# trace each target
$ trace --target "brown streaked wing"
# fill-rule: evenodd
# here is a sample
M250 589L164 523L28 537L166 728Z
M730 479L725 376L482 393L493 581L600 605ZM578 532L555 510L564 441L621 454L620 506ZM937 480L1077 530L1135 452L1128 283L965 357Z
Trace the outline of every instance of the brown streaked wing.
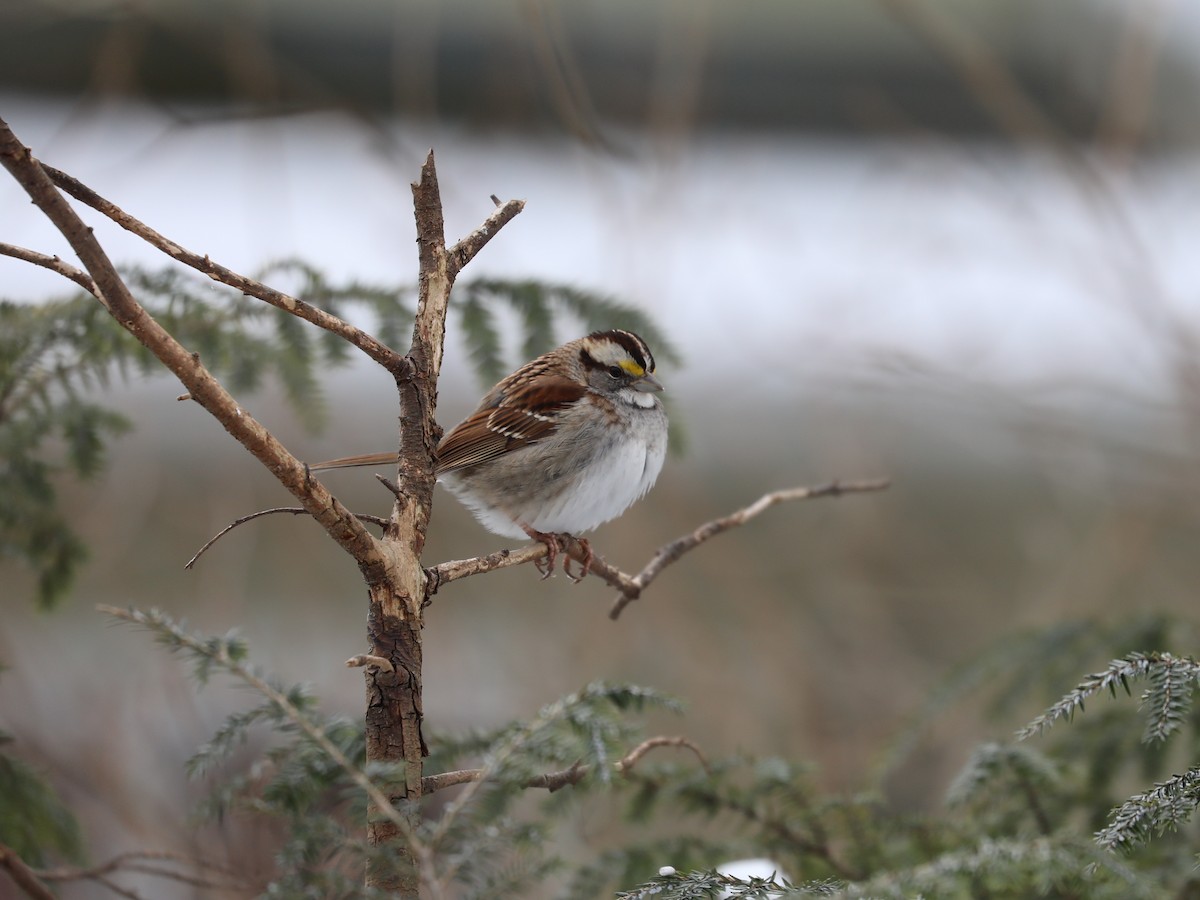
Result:
M449 432L438 447L438 472L448 472L494 459L506 452L545 438L556 428L556 413L580 399L587 391L584 386L561 376L544 376L504 395L494 407L478 410Z

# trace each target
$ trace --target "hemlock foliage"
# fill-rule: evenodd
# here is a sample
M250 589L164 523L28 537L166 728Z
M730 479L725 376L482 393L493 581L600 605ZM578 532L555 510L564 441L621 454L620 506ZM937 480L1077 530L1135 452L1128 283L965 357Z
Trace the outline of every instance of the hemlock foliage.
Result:
M619 763L645 737L640 717L649 710L682 711L675 700L636 686L595 682L539 711L533 718L486 732L431 736L426 774L472 769L479 779L427 797L418 837L431 852L437 874L462 897L518 897L548 882L565 898L843 897L848 898L1148 898L1190 895L1200 889L1191 824L1200 766L1167 779L1114 807L1104 799L1132 774L1157 771L1127 749L1128 736L1158 735L1165 708L1180 720L1167 737L1195 736L1196 718L1190 705L1166 703L1163 690L1188 692L1177 676L1195 664L1167 654L1130 653L1091 677L1020 732L1031 737L1093 694L1144 679L1143 709L1129 703L1097 718L1085 741L1070 739L1079 728L1055 729L1043 741L989 742L978 747L948 791L945 804L920 813L895 810L878 791L832 796L817 789L808 766L784 759L740 757L705 762L676 749L653 752L628 767ZM358 825L366 811L359 789L339 766L297 726L297 714L316 725L356 766L363 766L362 726L323 715L307 689L271 682L296 713L269 699L232 716L192 760L191 772L214 783L205 811L208 815L263 817L283 824L276 874L263 888L263 896L367 897L360 883L361 866L372 854ZM196 637L158 611L129 616L190 662L199 681L251 672L249 648L236 636ZM622 839L582 864L552 854L544 843L584 805L623 811ZM739 879L716 872L716 863L750 855L770 857L780 868L771 878ZM574 770L583 775L547 793L538 779ZM366 773L384 788L402 775L379 765ZM255 759L232 766L230 753L246 744L257 748ZM1098 815L1105 824L1095 835L1088 828ZM1099 637L1109 628L1078 626Z
M1006 638L953 673L900 734L861 793L833 796L817 788L808 767L793 760L745 757L703 761L680 749L657 749L629 766L620 763L645 736L642 715L652 710L680 713L678 702L639 686L591 683L519 722L478 734L430 735L426 775L471 770L471 781L427 796L415 838L430 849L433 869L457 897L516 897L548 882L567 898L852 897L1126 898L1200 895L1193 816L1200 799L1194 659L1148 648L1197 646L1194 631L1162 617L1140 616L1119 623L1076 622ZM192 758L188 771L212 787L201 813L269 822L280 837L273 871L259 886L262 897L373 897L362 885L363 865L387 866L364 839L365 798L350 769L386 790L404 774L387 766L365 767L362 724L324 715L309 689L278 683L254 669L248 648L235 634L200 638L159 612L130 614L190 664L201 684L218 675L271 689L228 720ZM107 448L130 424L95 400L93 391L133 372L158 372L158 365L88 297L29 306L0 302L0 553L22 560L37 576L35 600L46 608L66 593L86 551L55 502L64 477L90 478L103 470ZM319 428L325 411L320 374L352 359L345 342L227 289L176 271L130 270L125 277L147 309L238 393L276 381L306 425ZM467 349L484 385L563 339L596 328L625 327L642 333L665 361L678 357L647 317L610 299L561 285L481 279L457 285L451 307ZM975 749L941 803L919 811L898 810L886 801L886 781L919 748L928 725L956 703L970 703L1003 723L1105 659L1112 659L1008 741L991 740ZM33 769L9 755L0 734L0 840L35 867L84 857L77 824ZM303 263L285 260L262 274L312 303L351 320L365 319L381 341L404 347L412 325L411 288L332 282ZM557 857L546 843L584 804L622 814L621 838L582 861ZM774 877L744 880L717 873L719 862L766 855L780 866Z

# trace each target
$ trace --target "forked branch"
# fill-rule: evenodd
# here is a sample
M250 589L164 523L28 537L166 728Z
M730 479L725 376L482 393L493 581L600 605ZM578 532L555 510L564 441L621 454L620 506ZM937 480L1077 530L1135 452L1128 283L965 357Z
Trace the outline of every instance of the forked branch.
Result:
M402 373L408 365L404 357L370 335L338 317L308 303L227 268L176 243L106 199L74 177L51 166L43 165L43 169L56 186L170 257L217 281L287 312L341 337L394 374Z
M249 415L201 362L199 356L183 347L134 297L92 231L61 194L41 164L20 141L4 121L0 120L0 162L65 238L95 284L96 292L113 317L179 379L192 397L277 478L344 550L354 557L369 584L386 578L387 560L375 538L308 471L262 424Z

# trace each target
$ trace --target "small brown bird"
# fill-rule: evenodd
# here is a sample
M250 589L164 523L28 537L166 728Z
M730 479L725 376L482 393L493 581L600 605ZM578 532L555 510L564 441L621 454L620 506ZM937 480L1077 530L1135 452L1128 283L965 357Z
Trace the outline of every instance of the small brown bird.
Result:
M557 554L565 545L560 535L577 536L617 517L651 488L663 467L667 442L667 416L657 394L663 387L654 375L656 361L646 343L631 331L611 330L596 332L552 350L521 367L488 391L475 411L445 435L437 450L437 479L461 500L488 530L509 537L528 537L545 543L549 554L544 576L551 574ZM310 467L314 470L395 463L395 452L330 460ZM590 546L583 540L586 556L582 577L591 558Z

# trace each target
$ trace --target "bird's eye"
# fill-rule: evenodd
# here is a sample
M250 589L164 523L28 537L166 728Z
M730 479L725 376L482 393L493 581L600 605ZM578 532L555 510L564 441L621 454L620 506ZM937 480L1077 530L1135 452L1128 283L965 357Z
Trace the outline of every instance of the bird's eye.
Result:
M622 377L623 372L619 366L613 365L608 367L608 372L614 379Z

